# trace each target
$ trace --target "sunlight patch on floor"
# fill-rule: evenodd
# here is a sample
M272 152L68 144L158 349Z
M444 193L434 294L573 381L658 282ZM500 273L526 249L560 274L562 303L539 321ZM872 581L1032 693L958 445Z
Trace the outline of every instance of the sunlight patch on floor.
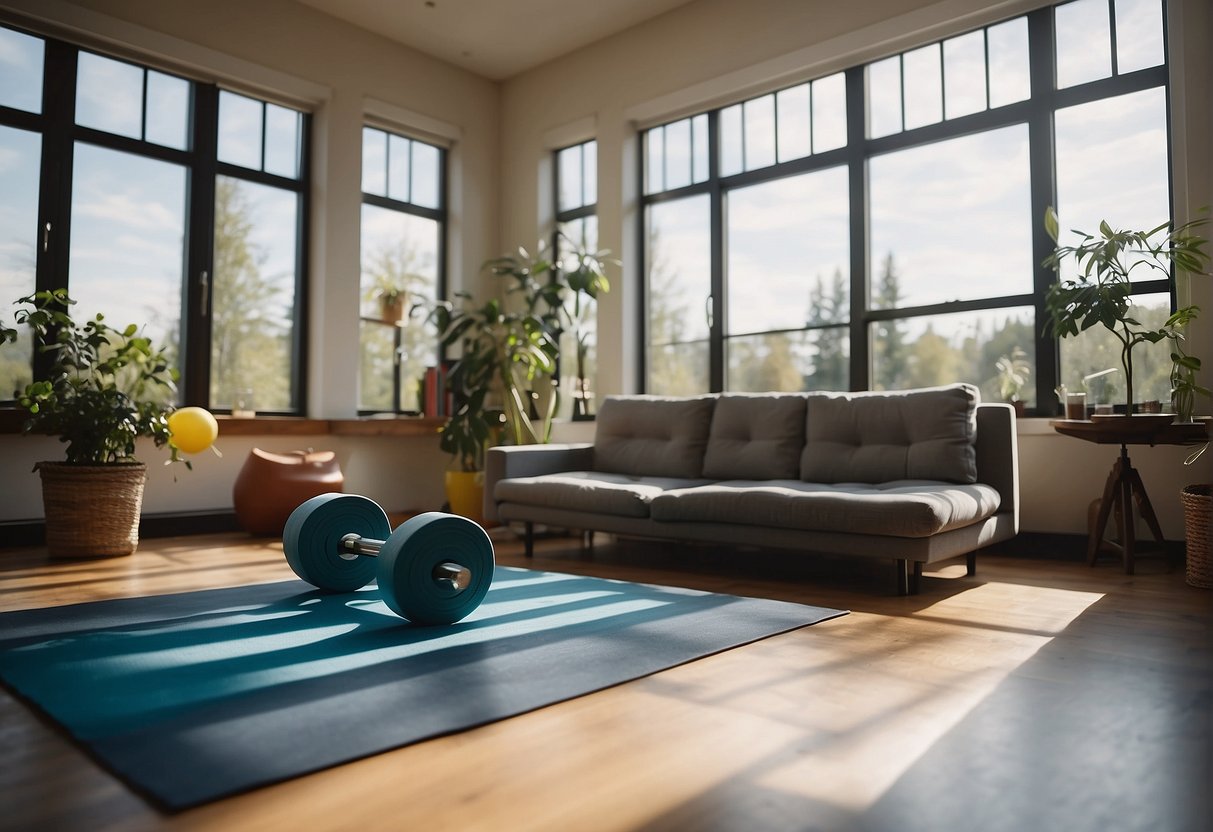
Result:
M816 702L802 694L805 710L800 726L805 732L794 756L755 774L756 785L859 813L874 805L918 759L968 715L1012 673L1103 596L1097 593L991 583L951 596L907 616L918 628L908 634L902 626L897 637L881 642L883 616L867 616L854 624L869 628L873 638L856 640L857 644L880 646L854 657L854 661L821 668L818 682L829 684L835 693ZM880 686L880 695L864 695L874 685ZM931 662L930 674L922 673L922 661Z

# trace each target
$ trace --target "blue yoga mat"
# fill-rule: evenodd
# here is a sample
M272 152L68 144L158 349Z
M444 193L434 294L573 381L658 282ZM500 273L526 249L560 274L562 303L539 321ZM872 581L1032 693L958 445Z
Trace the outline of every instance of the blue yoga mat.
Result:
M175 811L422 740L470 728L625 682L713 653L844 614L839 610L498 566L486 601L465 620L447 627L417 627L390 612L373 586L345 594L325 594L297 581L5 613L0 616L0 681L66 730L102 764L162 809Z

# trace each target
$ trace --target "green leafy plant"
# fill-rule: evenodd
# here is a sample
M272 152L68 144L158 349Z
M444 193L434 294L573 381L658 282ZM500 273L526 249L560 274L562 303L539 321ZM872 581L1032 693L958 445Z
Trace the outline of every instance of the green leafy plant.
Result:
M537 421L530 416L530 388L535 379L555 368L556 346L543 319L528 312L508 312L499 300L494 299L476 307L468 293L457 293L455 302L439 302L432 311L431 317L440 332L440 342L444 348L459 346L459 356L448 369L447 386L452 398L452 413L441 430L440 447L454 456L462 471L482 470L485 446L501 422L501 412L515 445L547 441L551 414ZM500 390L503 403L500 412L487 407L487 400L494 387Z
M1012 350L1010 354L1002 356L995 362L1000 394L1004 401L1010 402L1018 400L1020 392L1029 379L1031 371L1031 366L1025 351L1017 345Z
M139 335L135 324L119 330L110 327L101 315L81 323L73 319L68 309L75 303L63 289L39 292L19 299L14 321L29 328L51 360L47 379L32 382L13 395L29 415L23 426L23 432L56 435L66 444L66 460L69 464L96 465L134 461L136 439L150 437L158 448L169 444L172 461L184 461L171 443L167 417L172 412L177 371L169 366L163 350L154 348L150 339ZM15 340L16 330L0 326L0 343Z
M1172 266L1191 273L1202 273L1210 258L1203 248L1207 240L1191 232L1206 221L1198 218L1172 230L1168 222L1144 231L1114 229L1105 221L1100 223L1098 236L1075 230L1082 240L1075 246L1058 246L1043 264L1056 269L1069 258L1076 262L1079 278L1060 280L1046 291L1046 332L1064 337L1073 336L1101 324L1121 342L1121 365L1125 375L1126 412L1131 414L1134 401L1132 350L1141 343L1157 343L1168 338L1172 343L1172 385L1179 383L1177 398L1196 392L1208 393L1195 384L1195 374L1200 368L1200 360L1183 352L1184 331L1200 310L1195 305L1178 309L1157 329L1148 328L1131 315L1130 278L1137 269L1153 270L1170 277ZM1059 220L1051 206L1045 216L1046 229L1056 244L1059 240Z

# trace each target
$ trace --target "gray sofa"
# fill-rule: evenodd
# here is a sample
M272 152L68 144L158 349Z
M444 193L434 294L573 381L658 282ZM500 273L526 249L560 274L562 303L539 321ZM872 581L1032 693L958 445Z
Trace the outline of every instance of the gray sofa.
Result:
M599 410L594 443L496 447L488 452L485 485L486 519L525 523L527 555L533 554L533 524L644 537L785 548L852 557L891 559L899 594L916 593L923 564L966 555L969 575L975 571L975 551L1018 533L1018 472L1015 416L1009 404L981 404L976 387L961 385L886 393L728 394L682 398L643 396L608 397Z

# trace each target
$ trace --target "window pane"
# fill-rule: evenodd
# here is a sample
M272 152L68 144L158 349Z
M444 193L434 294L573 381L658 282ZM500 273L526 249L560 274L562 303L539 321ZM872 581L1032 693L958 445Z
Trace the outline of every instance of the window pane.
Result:
M267 103L265 113L266 125L265 172L294 179L299 177L300 135L300 113L294 110Z
M363 128L362 160L362 192L383 196L387 195L386 183L387 179L387 133L370 128Z
M871 258L876 267L871 301L874 308L890 308L1032 292L1031 207L1029 194L1028 133L1026 125L1017 125L879 156L870 160L871 222Z
M812 83L812 103L813 153L820 153L845 146L847 142L846 109L846 88L845 75L840 73L817 80Z
M358 410L391 411L395 408L394 399L393 377L397 371L395 343L395 327L376 321L361 320L360 325L360 359L358 397Z
M1162 64L1164 60L1162 9L1159 0L1116 0L1115 5L1117 40L1117 66L1119 74Z
M1057 88L1064 88L1111 76L1111 42L1107 0L1074 0L1076 1L1055 7L1057 74Z
M251 390L257 411L289 411L294 405L294 334L296 312L298 197L296 193L220 175L216 180L216 201L212 320L210 403L215 408L229 408L240 390Z
M811 153L810 96L810 85L806 83L777 92L778 124L778 161L782 162L807 156Z
M35 291L35 269L38 232L38 201L41 137L36 133L0 126L0 303L5 305ZM23 387L31 381L32 342L28 329L21 325L17 344L0 348L0 401L10 400L14 391ZM4 317L11 326L12 316L6 313Z
M1075 244L1081 239L1070 230L1074 229L1096 234L1102 219L1117 228L1143 230L1152 228L1170 218L1165 90L1157 88L1059 110L1055 117L1058 213L1060 218L1063 244ZM1072 275L1072 264L1062 274Z
M868 79L869 135L872 139L901 132L902 128L901 91L901 72L900 55L869 64L867 73Z
M403 293L405 311L418 303L430 305L437 300L438 286L439 223L433 220L370 205L362 205L362 243L361 298L362 316L381 318L380 296L389 292ZM401 410L420 411L421 405L417 397L418 385L428 367L437 364L437 331L419 318L405 318L401 327L400 362L401 385ZM360 398L360 409L380 409L371 400ZM363 344L363 351L376 349L375 344ZM390 385L392 370L385 376Z
M781 179L731 191L727 201L727 301L726 332L736 334L800 328L824 313L820 321L845 322L848 318L849 233L848 176L845 166ZM822 298L823 284L828 297Z
M1071 391L1088 391L1088 404L1103 404L1124 405L1126 401L1125 377L1121 364L1121 342L1105 327L1097 325L1075 337L1060 340L1061 372L1060 381ZM1167 411L1170 400L1170 342L1165 340L1156 344L1142 343L1132 350L1134 394L1135 403L1153 400L1161 402ZM1160 328L1171 312L1169 295L1165 294L1133 295L1131 308L1133 317L1140 321L1144 328ZM1112 367L1115 372L1083 384L1084 377Z
M938 43L904 53L903 65L905 76L905 128L909 129L939 122L942 118L942 93L940 55L940 48Z
M745 137L745 170L751 170L775 164L775 118L774 95L767 95L744 103Z
M189 147L190 84L183 79L148 70L147 77L146 141L185 151Z
M219 103L218 156L220 161L259 171L262 166L262 155L263 107L261 102L226 91L220 91Z
M647 268L649 365L648 389L652 392L706 392L709 387L706 343L690 347L689 342L705 339L708 333L707 310L710 294L710 203L707 194L649 206L647 213L646 264ZM672 344L683 345L667 349L657 349Z
M583 205L591 205L597 203L597 146L596 141L590 141L583 144L583 178L584 200Z
M42 39L0 27L0 105L39 114L42 110L44 46Z
M646 134L646 152L645 156L646 178L646 193L656 193L664 190L664 131L662 127L656 127L649 130Z
M720 176L727 176L741 172L743 168L743 152L744 144L741 105L734 105L721 110L719 117L720 147Z
M983 30L944 41L943 48L945 71L945 85L946 117L950 119L984 110L986 106L986 93L985 40Z
M1021 17L987 28L989 87L990 108L996 108L1027 99L1031 96L1030 83L1027 18Z
M806 381L811 371L810 353L812 349L809 332L795 332L728 338L725 343L727 358L726 390L734 392L768 392L772 391L795 392L806 389Z
M74 313L83 320L101 312L112 325L121 328L134 321L155 344L165 347L175 363L180 349L186 203L186 168L173 164L77 142L74 155L69 265L71 294L79 303Z
M557 155L557 171L559 187L557 208L561 211L578 208L583 204L582 198L581 153L581 145L560 150Z
M689 119L684 119L665 126L665 189L670 190L691 185L691 132Z
M144 72L141 68L86 52L80 52L78 60L76 111L76 124L136 139L142 138L143 88Z
M410 140L393 134L387 134L388 149L387 154L387 197L402 201L410 201L410 163L411 157Z
M693 164L693 179L696 183L706 181L709 175L709 167L708 163L709 155L708 119L705 113L692 118Z
M893 390L965 382L978 385L984 401L1003 401L996 364L1001 357L1011 355L1016 348L1023 350L1031 368L1029 378L1035 379L1035 318L1030 306L1005 309L948 314L875 322L870 327L873 390ZM1030 381L1019 392L1018 397L1029 405L1034 405L1034 383Z
M439 208L440 184L439 186L440 170L439 148L417 141L412 141L412 163L411 202L422 207Z

